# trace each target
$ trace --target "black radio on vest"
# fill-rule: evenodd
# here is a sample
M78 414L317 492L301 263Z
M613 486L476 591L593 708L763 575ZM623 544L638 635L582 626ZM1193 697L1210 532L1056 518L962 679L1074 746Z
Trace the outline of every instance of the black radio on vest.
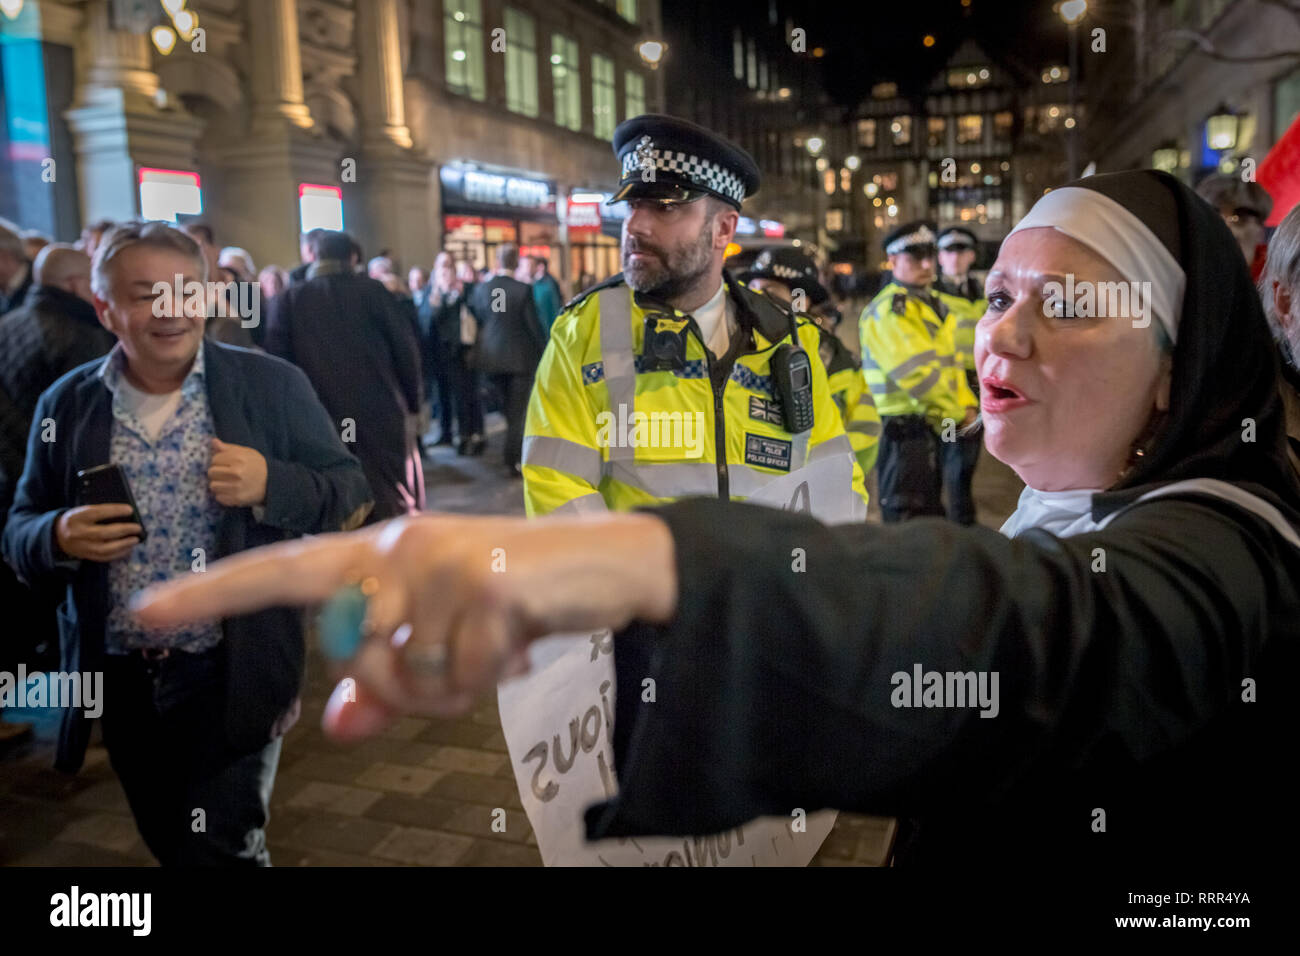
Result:
M778 347L771 361L772 377L781 401L785 429L791 433L800 433L812 429L814 422L814 411L811 364L807 353L799 344L796 322L793 313L789 313L791 344L783 344Z

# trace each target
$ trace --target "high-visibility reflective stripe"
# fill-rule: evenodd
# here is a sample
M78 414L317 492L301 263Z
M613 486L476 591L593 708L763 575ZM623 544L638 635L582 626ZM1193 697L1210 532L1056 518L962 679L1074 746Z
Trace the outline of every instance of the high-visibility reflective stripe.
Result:
M620 407L625 407L629 417L634 412L636 375L631 323L631 291L628 287L620 285L598 291L602 361L611 412L618 417ZM615 444L609 450L610 461L631 459L636 449Z
M524 438L522 449L522 465L546 467L567 473L583 480L594 487L598 485L602 476L603 460L599 450L563 438L541 435L529 435Z
M594 492L571 499L552 511L551 514L577 513L590 513L608 511L609 509L601 494Z
M897 366L889 373L889 377L897 380L913 370L935 360L936 356L935 350L930 349L913 356Z
M864 353L862 358L861 367L865 370L880 370L880 366L868 355Z
M941 367L956 367L957 363L956 357L952 355L939 356L939 360Z
M903 391L891 381L887 381L882 384L873 382L869 384L870 392L874 395L887 395Z
M718 496L718 475L716 466L709 462L687 463L682 462L633 464L626 461L611 461L606 470L610 478L636 487L657 498L672 498L690 496Z
M853 451L847 435L838 435L833 438L818 445L811 452L807 460L810 463L838 454L852 455Z
M978 324L979 319L972 318L970 319L961 319L957 324L957 328L975 328Z
M941 371L935 368L926 378L916 385L906 390L914 398L921 400L929 390L935 386L939 381L941 376Z
M624 462L611 462L607 473L611 479L633 486L657 498L676 498L692 496L716 496L718 492L717 467L712 463L640 463L632 466ZM729 487L733 497L749 497L769 482L787 476L785 472L770 472L746 465L728 464ZM853 453L845 435L817 446L807 463L836 452ZM794 468L791 473L798 472L802 468Z
M881 434L882 429L881 422L871 421L865 422L850 422L846 430L850 432L861 433L870 436L877 436Z

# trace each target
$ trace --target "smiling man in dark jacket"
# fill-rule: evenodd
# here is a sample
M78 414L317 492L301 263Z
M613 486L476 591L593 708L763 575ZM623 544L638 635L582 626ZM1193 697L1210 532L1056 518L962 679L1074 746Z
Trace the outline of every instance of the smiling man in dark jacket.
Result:
M303 373L276 358L204 340L204 293L173 302L170 293L178 283L204 283L206 265L194 241L162 223L128 223L106 236L96 258L92 280L99 320L119 338L109 357L82 365L55 382L38 401L23 471L3 539L4 558L27 584L57 580L67 588L59 618L62 672L81 674L83 684L102 673L99 700L105 744L146 844L163 864L266 864L264 825L283 732L296 720L304 661L303 633L297 612L277 609L148 633L135 620L128 603L134 590L180 572L202 572L212 559L298 535L359 525L370 495L359 463L347 452ZM82 504L77 472L108 463L121 466L145 527L135 523L128 503ZM74 773L83 763L95 710L84 698L64 705L55 767Z

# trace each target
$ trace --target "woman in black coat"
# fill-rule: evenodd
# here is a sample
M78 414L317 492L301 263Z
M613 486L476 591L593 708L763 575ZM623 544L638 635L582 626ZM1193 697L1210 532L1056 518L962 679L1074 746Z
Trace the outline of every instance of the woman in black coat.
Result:
M1028 873L1097 861L1124 870L1135 862L1241 863L1290 853L1291 684L1300 634L1300 491L1285 459L1275 351L1244 265L1219 215L1169 175L1147 171L1091 177L1049 193L1006 240L988 281L989 310L979 325L976 350L987 448L1026 479L1026 494L1002 533L935 520L828 528L805 516L699 498L632 515L547 519L421 517L388 529L236 558L146 600L146 620L160 624L276 603L318 602L359 574L375 576L383 599L370 601L367 641L351 664L357 695L332 701L326 724L340 738L371 735L400 712L463 713L481 690L527 667L527 642L546 633L614 626L617 679L614 743L619 796L587 811L590 837L714 833L761 815L831 807L907 819L896 861L947 867L1008 861ZM505 549L510 574L492 573L492 548ZM1116 314L1120 282L1138 293Z
M439 379L442 407L442 444L450 444L452 413L454 408L458 434L457 450L461 454L481 454L486 446L478 373L469 367L468 358L469 346L462 343L462 318L472 286L466 284L457 272L455 263L450 253L444 252L436 258L427 305L428 317L427 351L436 355L437 367L444 372Z

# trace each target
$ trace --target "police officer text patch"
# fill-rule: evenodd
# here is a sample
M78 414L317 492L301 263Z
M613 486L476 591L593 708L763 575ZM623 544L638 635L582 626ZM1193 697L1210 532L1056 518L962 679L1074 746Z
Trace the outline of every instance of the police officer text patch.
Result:
M791 465L792 441L745 433L745 463L789 472Z
M779 403L765 399L759 396L751 396L749 400L749 417L755 419L779 426L783 424L783 417Z

